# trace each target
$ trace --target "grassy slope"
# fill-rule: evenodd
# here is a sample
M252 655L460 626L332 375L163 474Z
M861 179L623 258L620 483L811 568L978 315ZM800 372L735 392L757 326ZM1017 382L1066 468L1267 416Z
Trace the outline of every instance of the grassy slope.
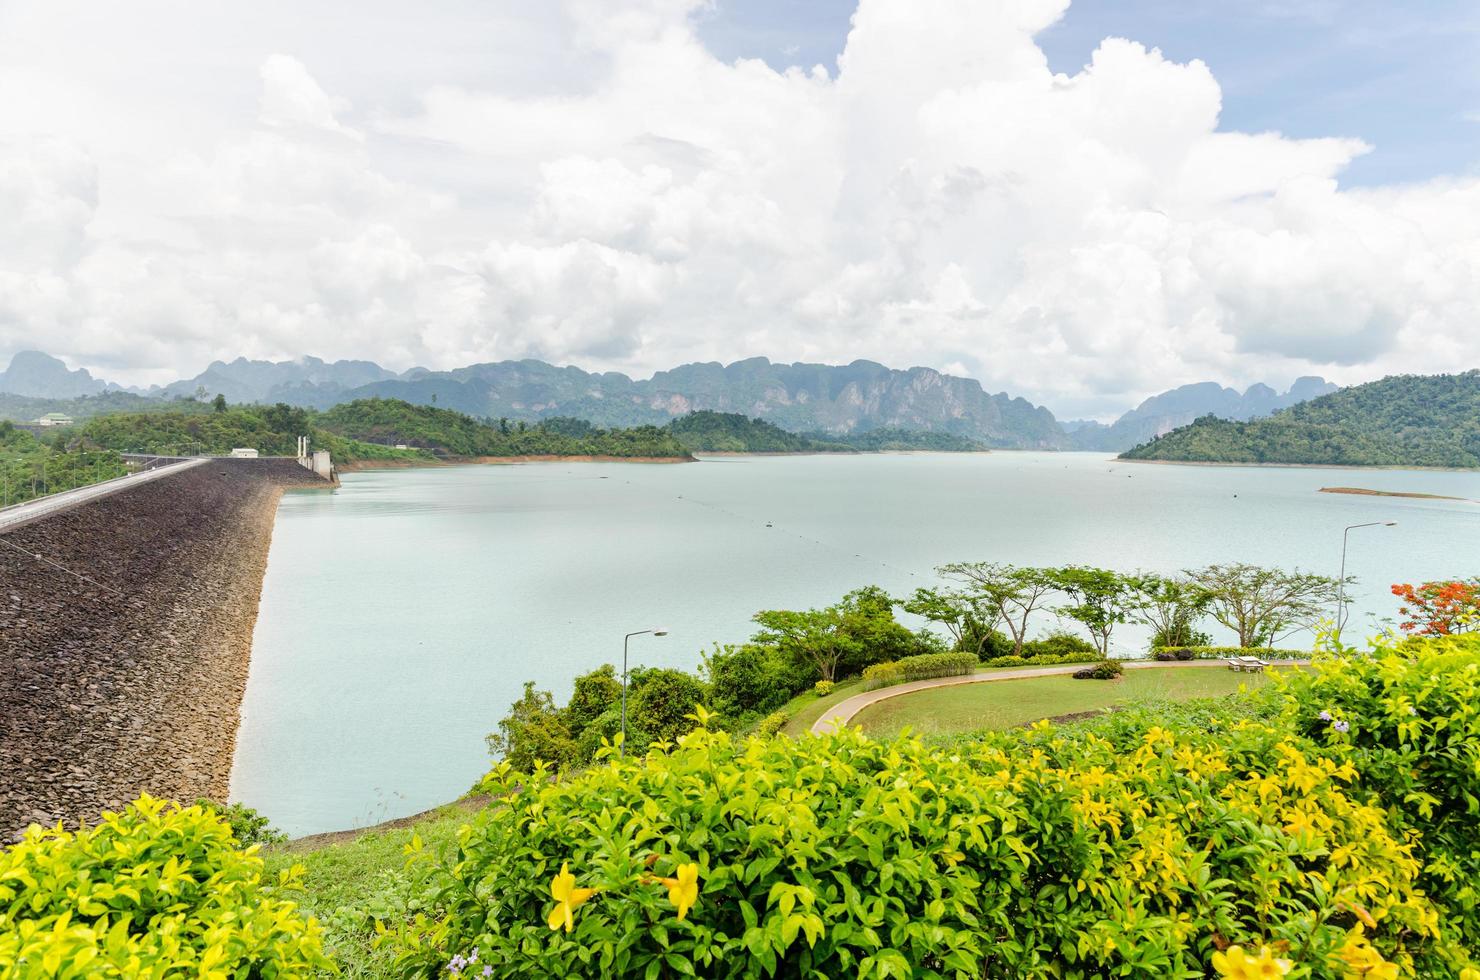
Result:
M406 919L423 909L430 892L426 863L408 864L404 848L418 835L426 853L439 859L450 858L455 853L457 829L471 818L464 808L448 806L410 827L367 833L346 842L308 848L292 843L263 852L271 877L296 864L305 867L304 892L296 898L303 910L325 927L326 950L342 967L338 976L347 980L380 980L397 976L387 951L374 949L373 918Z
M1012 727L1054 716L1101 709L1145 698L1185 699L1232 694L1246 683L1251 689L1269 682L1266 676L1219 669L1182 667L1128 670L1119 681L1078 680L1062 676L944 687L892 698L865 709L854 720L869 736L889 737L907 726L920 736Z

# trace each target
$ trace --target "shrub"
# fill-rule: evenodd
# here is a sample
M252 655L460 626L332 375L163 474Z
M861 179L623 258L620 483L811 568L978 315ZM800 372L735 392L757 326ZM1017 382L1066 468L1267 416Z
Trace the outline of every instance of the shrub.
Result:
M30 830L22 842L0 853L0 977L152 976L267 977L305 976L316 968L333 969L321 949L320 928L262 882L263 863L253 849L239 850L226 821L214 810L201 806L181 807L145 796L119 813L105 813L99 826L74 833L55 828ZM293 885L297 877L290 872L279 886Z
M765 713L774 710L812 683L812 675L794 669L793 660L774 647L755 644L718 646L704 658L704 674L710 685L708 704L729 718L737 718L749 712Z
M1102 659L1098 651L1091 649L1090 651L1062 656L1042 656L1030 658L1007 655L982 661L982 667L1032 667L1097 662Z
M260 844L265 845L285 842L288 838L286 834L271 826L270 821L253 809L240 803L225 804L203 798L196 801L196 806L206 809L225 819L237 843L244 847Z
M1454 923L1471 949L1480 948L1480 633L1459 637L1405 642L1379 647L1369 657L1338 647L1339 656L1318 658L1315 670L1288 677L1286 684L1295 730L1324 746L1329 756L1353 767L1358 775L1356 786L1375 805L1385 805L1396 833L1417 832L1415 851L1423 867L1418 882L1443 910L1445 921Z
M779 710L763 718L757 726L756 735L763 737L770 737L780 732L789 719L788 713Z
M899 683L904 680L903 671L895 661L887 661L882 663L871 665L865 668L862 673L865 689L874 689Z
M684 671L666 668L649 668L634 673L633 687L629 690L628 709L628 752L641 751L652 742L670 742L693 727L692 714L705 697L705 688L700 680Z
M1123 670L1119 661L1107 659L1099 662L1092 666L1073 672L1072 677L1076 679L1092 679L1109 680L1119 678L1122 674Z
M855 730L787 743L739 740L700 728L667 753L615 760L568 781L519 780L505 765L485 780L484 791L508 795L476 817L443 875L438 901L446 916L413 921L401 933L403 967L429 977L474 951L491 976L761 976L1203 977L1229 945L1298 959L1298 976L1345 979L1349 960L1361 958L1387 976L1472 976L1467 956L1438 910L1412 882L1422 869L1412 847L1364 797L1354 765L1329 756L1323 744L1274 725L1247 720L1216 733L1120 729L1118 739L1040 727L945 751L908 739L876 743Z
M1226 657L1251 656L1266 660L1309 659L1312 655L1310 650L1303 650L1255 647L1199 646L1195 647L1153 647L1152 656L1158 660L1218 659Z
M986 661L997 657L1013 655L1015 647L1013 640L1000 630L984 630L978 622L971 620L963 631L962 637L957 646L959 652L975 652L981 660Z
M835 686L834 682L826 680L820 680L815 683L813 687L815 694L819 697L824 697L830 694L833 690Z
M979 663L974 655L966 653L934 653L909 657L870 666L864 669L863 676L866 688L872 689L900 682L938 677L971 674Z
M1097 647L1092 643L1072 634L1061 632L1056 632L1039 639L1024 642L1022 656L1035 660L1045 658L1068 657L1078 655L1086 655L1098 660L1101 655Z

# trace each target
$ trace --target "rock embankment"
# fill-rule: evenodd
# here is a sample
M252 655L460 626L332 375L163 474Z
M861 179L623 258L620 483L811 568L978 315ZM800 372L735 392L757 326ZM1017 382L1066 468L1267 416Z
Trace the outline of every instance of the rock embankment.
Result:
M16 838L27 824L87 821L146 792L174 799L225 798L261 585L278 497L285 488L327 485L291 460L217 461L0 534L0 842Z

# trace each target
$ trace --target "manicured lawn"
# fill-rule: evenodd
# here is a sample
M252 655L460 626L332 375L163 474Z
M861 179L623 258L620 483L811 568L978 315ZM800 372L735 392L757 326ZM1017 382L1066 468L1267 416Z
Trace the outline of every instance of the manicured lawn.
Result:
M1076 680L1068 675L949 686L894 697L864 709L852 722L873 737L893 736L906 726L919 735L941 734L1014 727L1048 717L1102 709L1146 698L1185 699L1228 695L1245 685L1252 689L1269 682L1265 675L1234 672L1216 667L1173 667L1126 670L1122 678L1114 681Z

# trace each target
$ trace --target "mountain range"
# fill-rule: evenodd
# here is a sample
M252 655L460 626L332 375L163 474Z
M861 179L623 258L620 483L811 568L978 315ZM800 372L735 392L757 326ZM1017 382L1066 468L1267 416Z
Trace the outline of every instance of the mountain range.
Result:
M1114 452L1123 451L1209 415L1228 420L1245 421L1270 415L1277 411L1338 390L1338 386L1318 377L1300 377L1283 395L1265 384L1254 384L1242 393L1211 382L1184 385L1147 399L1110 425L1093 422L1064 423L1064 427L1074 449Z
M1060 423L1048 409L1005 393L987 393L978 382L919 367L899 371L865 359L847 365L781 364L760 356L725 365L715 362L686 364L639 381L617 372L596 373L529 360L482 363L443 372L416 367L399 374L368 361L303 358L291 361L217 360L196 376L135 393L153 399L225 396L230 403L283 403L322 410L356 399L379 397L453 409L481 418L534 421L573 416L605 427L662 424L693 411L731 412L765 420L789 431L849 435L880 429L942 432L996 448L1122 451L1206 415L1242 420L1256 418L1336 388L1319 378L1302 378L1283 395L1260 383L1241 393L1211 382L1183 386L1148 399L1110 425L1083 421ZM38 398L73 399L119 389L38 351L20 352L0 378L0 393ZM86 405L47 409L85 412Z
M1125 459L1188 462L1371 466L1480 468L1480 370L1460 374L1424 376L1393 376L1336 391L1255 420L1243 421L1204 417L1122 454Z

